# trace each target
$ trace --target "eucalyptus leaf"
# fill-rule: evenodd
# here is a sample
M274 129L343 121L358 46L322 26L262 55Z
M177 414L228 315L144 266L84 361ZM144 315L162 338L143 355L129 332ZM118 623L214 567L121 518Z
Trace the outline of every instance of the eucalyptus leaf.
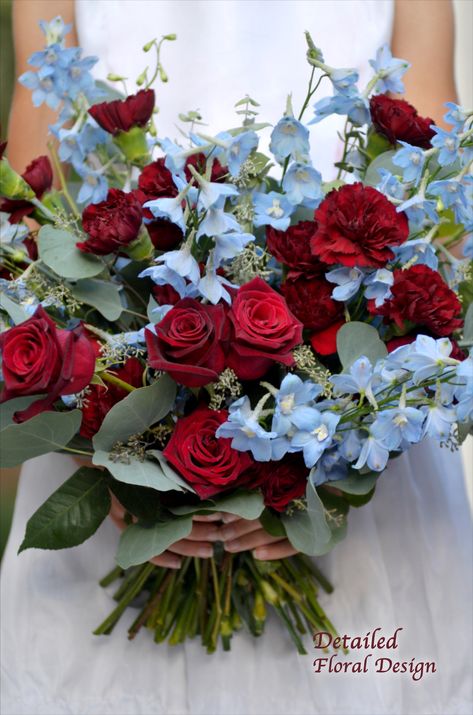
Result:
M106 473L97 469L82 467L48 498L28 521L24 539L20 547L19 552L29 548L56 549L68 548L81 544L95 532L110 511L111 503L107 485Z
M184 517L156 523L152 526L148 526L138 523L128 526L122 533L119 544L116 560L119 566L126 569L131 566L141 564L162 553L175 542L188 536L192 529L192 517Z
M343 325L337 332L337 349L339 357L345 371L347 371L356 360L362 356L366 356L373 365L379 360L383 358L387 355L387 349L384 343L379 337L378 331L372 326L361 322L351 321Z
M110 453L101 450L94 452L93 460L93 464L106 467L115 479L133 485L151 488L163 492L173 490L178 490L183 491L181 487L167 478L158 463L149 459L145 459L141 461L131 456L129 463L123 463L119 461L113 461L109 459Z
M464 319L463 338L466 341L473 341L473 303L471 303L468 308Z
M278 516L273 512L266 508L265 508L261 515L260 515L259 519L264 530L273 536L280 537L278 536L285 537L286 535L286 531L284 525L282 521L281 516Z
M147 309L147 316L150 323L155 324L157 321L157 314L154 312L159 306L157 302L152 295L150 295L148 304Z
M149 386L136 389L125 398L119 402L107 413L100 429L93 439L93 443L96 450L110 451L114 444L118 441L126 443L130 436L143 433L153 424L165 417L173 406L176 393L176 383L165 373L156 382Z
M464 442L468 436L473 436L473 421L468 421L466 422L458 423L457 427L458 429L458 440L461 445Z
M346 493L356 495L363 495L368 493L372 490L376 483L379 475L375 472L370 472L365 475L360 475L358 472L352 471L349 476L343 479L327 482L327 486L329 486L340 490Z
M402 173L401 172L400 168L395 165L392 160L396 152L395 150L389 150L378 155L370 164L367 169L364 180L365 184L372 186L377 186L381 181L381 176L379 172L380 169L385 169L394 175Z
M0 404L0 430L4 430L7 426L15 424L13 418L15 413L25 410L31 404L35 401L44 397L44 395L31 395L27 396L14 398Z
M80 251L76 245L78 239L74 234L62 229L57 229L47 225L41 228L38 235L38 247L40 259L56 273L62 277L70 279L88 278L97 275L103 271L105 267L102 261L95 256Z
M315 488L309 479L307 486L306 494L307 504L307 508L303 510L299 510L295 509L292 514L283 514L282 519L288 538L291 543L297 550L309 555L320 555L328 551L327 545L329 544L331 537L331 531L327 523L324 505L319 496Z
M37 456L61 449L66 446L80 427L82 416L81 410L74 410L70 412L44 412L20 424L13 424L0 431L0 461L2 466L7 467L15 466Z
M169 507L169 510L176 515L184 515L205 512L212 512L219 511L226 512L237 515L243 518L251 520L257 519L262 513L264 506L262 495L256 491L249 491L240 490L228 496L224 496L209 500L205 500L195 505L185 505L173 507Z
M119 318L123 310L120 298L120 286L114 283L95 279L89 279L85 278L78 281L75 285L71 286L71 291L74 297L80 302L91 306L95 308L109 321L114 321Z
M151 456L157 460L162 471L167 479L177 486L173 487L177 489L181 487L188 491L195 493L195 491L190 484L183 479L169 464L161 451L157 450L147 450L147 455Z
M17 303L12 300L4 293L0 291L0 308L6 312L9 316L15 325L20 324L25 321L31 316Z

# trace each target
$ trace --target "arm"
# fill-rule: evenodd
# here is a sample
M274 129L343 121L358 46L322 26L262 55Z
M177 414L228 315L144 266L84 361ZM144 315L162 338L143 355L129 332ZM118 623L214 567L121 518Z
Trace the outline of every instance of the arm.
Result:
M21 173L32 159L47 152L48 126L56 120L56 114L44 104L38 108L32 107L31 92L16 81L15 85L9 123L8 142L8 155L11 165ZM27 61L31 54L44 46L44 37L38 25L40 20L50 20L59 14L67 24L74 21L74 0L14 0L12 16L13 20L13 35L15 50L15 78L30 69ZM77 43L74 31L70 39L71 44Z
M408 60L412 65L405 77L406 99L416 107L421 115L431 117L440 125L444 125L442 117L445 112L444 103L448 101L457 101L454 77L454 23L452 0L396 0L392 42L392 50L394 55Z

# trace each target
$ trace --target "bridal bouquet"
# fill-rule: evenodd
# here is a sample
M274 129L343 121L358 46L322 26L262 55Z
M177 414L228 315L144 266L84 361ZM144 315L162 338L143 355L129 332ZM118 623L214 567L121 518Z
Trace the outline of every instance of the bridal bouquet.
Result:
M473 416L473 361L467 352L473 342L472 237L466 239L461 260L449 250L472 230L473 113L448 103L448 132L393 95L403 91L402 77L409 65L382 47L371 62L372 79L360 90L357 70L330 67L307 33L308 89L302 108L295 108L289 95L282 118L271 129L269 156L258 149L260 135L269 125L258 122L258 103L248 95L236 103L235 127L210 136L198 111L181 114L178 141L161 136L152 83L168 80L160 55L171 34L146 44L143 52L155 54L154 70L147 69L136 79L137 89L129 94L125 78L109 75L107 84L94 81L90 71L96 60L63 42L68 29L59 18L42 25L47 45L29 59L33 69L20 77L37 106L45 103L59 113L47 155L33 160L20 177L3 157L0 164L1 226L1 304L3 371L1 454L6 467L55 450L89 459L30 517L21 549L58 549L76 546L91 536L109 513L112 494L127 513L114 568L101 585L119 581L116 607L95 633L109 633L130 604L138 609L129 637L146 625L157 640L177 643L199 634L207 651L229 647L232 634L244 624L255 636L263 631L267 608L278 614L301 653L304 632L334 631L318 601L317 588L332 589L309 557L327 553L346 535L348 510L369 502L389 461L429 436L455 450L469 430ZM217 542L212 559L185 558L180 571L159 567L147 561L190 533L194 517L218 511L256 520L274 537L287 538L299 555L276 561L259 561L249 552L230 554ZM334 113L346 117L336 181L326 182L312 162L309 126ZM331 95L313 102L313 95L322 83ZM61 186L53 188L53 166Z

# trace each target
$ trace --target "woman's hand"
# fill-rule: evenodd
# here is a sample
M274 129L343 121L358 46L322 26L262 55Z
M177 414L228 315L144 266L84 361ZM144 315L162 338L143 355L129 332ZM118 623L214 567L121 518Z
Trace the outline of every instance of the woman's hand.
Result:
M219 528L219 539L223 541L225 550L231 553L237 553L242 551L253 550L253 555L256 559L267 560L279 559L294 555L298 552L290 543L287 538L271 536L263 529L259 520L248 520L224 512L223 517L224 525Z

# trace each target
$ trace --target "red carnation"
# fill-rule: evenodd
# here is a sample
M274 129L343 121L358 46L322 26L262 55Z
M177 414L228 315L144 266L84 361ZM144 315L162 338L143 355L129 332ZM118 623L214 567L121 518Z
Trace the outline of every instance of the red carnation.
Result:
M279 512L285 511L290 502L305 495L310 470L305 465L301 454L288 454L280 461L254 462L243 476L244 485L253 488L259 487L262 492L265 506L269 507Z
M337 352L337 334L340 328L346 323L342 320L334 323L328 327L310 334L310 342L313 350L320 355L331 355Z
M435 133L431 128L434 123L433 119L419 116L416 109L405 100L391 98L384 94L373 96L370 100L370 111L372 121L377 132L383 135L393 144L399 141L404 141L412 145L427 149L431 146L430 141Z
M158 198L167 197L172 198L178 195L178 190L174 183L171 172L165 167L165 158L160 158L143 168L138 179L138 187L145 195L148 200Z
M193 166L200 174L204 174L206 169L206 156L202 153L197 153L188 157L186 161L185 172L186 180L190 181L193 177L188 167ZM213 182L220 182L225 180L225 178L228 174L228 168L221 165L218 159L214 159L212 165L211 176L210 180Z
M309 270L312 272L319 269L322 273L323 268L320 262L311 252L311 239L317 229L317 223L314 221L301 221L298 224L291 226L285 231L278 230L270 226L267 227L266 232L267 247L270 253L280 262L293 269L303 271Z
M143 127L147 124L151 117L154 108L155 100L155 95L154 90L150 89L140 90L137 94L128 96L125 100L116 100L109 102L105 102L94 105L87 111L103 129L113 135L123 132L128 132L133 126Z
M167 460L194 489L202 499L212 496L230 487L238 486L240 476L251 464L252 460L248 453L235 450L231 447L231 439L217 438L215 434L219 426L228 420L228 412L224 410L218 411L210 410L206 405L202 405L189 415L178 420L171 438L163 453Z
M177 196L178 191L173 181L171 172L164 166L165 158L161 158L144 167L138 179L138 189L133 192L142 206L143 217L150 221L145 224L153 245L157 250L166 251L174 249L182 240L183 236L182 230L176 225L162 218L155 219L149 209L143 206L148 201L159 198L172 198Z
M110 189L106 199L100 203L88 205L82 215L83 230L89 235L87 241L78 243L77 246L80 250L98 255L105 255L116 252L129 246L138 236L142 221L142 215L141 204L133 192L126 193L118 189Z
M245 380L256 379L263 376L275 361L288 366L293 365L292 349L302 342L302 325L290 311L284 298L270 287L265 281L258 277L240 287L233 301L232 307L228 314L232 327L232 337L230 341L230 352L227 360L228 366L232 368L240 379Z
M203 304L192 298L185 298L177 302L155 328L156 334L146 329L146 342L148 350L148 362L151 367L168 372L177 382L190 387L199 387L215 381L225 366L225 347L227 332L227 322L223 305L209 305Z
M407 217L402 213L398 213L393 205L382 193L371 187L356 183L330 192L314 214L319 227L311 239L311 248L314 255L327 264L340 264L351 267L355 266L382 267L395 256L390 247L401 245L408 237L409 231Z
M343 303L336 301L332 298L333 284L329 283L325 278L321 278L308 274L290 272L282 286L281 290L292 313L303 323L304 327L314 330L320 330L328 327L343 315Z
M82 421L80 431L81 436L90 439L98 432L106 415L113 406L129 394L127 391L111 383L107 383L106 386L94 384L90 385L87 391L82 409ZM137 388L142 386L142 380L143 368L138 358L130 357L122 367L113 371L114 375L123 381Z
M45 398L34 401L25 411L15 414L15 420L19 422L30 418L51 407L59 396L79 392L88 385L93 375L95 366L95 354L91 343L84 334L82 327L72 331L57 328L55 323L40 305L32 317L20 324L11 328L0 335L0 346L3 356L3 370L4 388L0 398L1 403L16 397L46 394Z
M408 330L415 326L423 326L436 336L447 336L462 326L463 321L457 317L461 311L461 305L456 295L443 280L439 273L424 265L415 265L405 270L399 269L394 271L394 283L391 289L392 296L377 308L373 299L367 303L370 313L384 316L384 323L392 321L402 330Z
M51 189L53 178L52 168L48 156L40 156L31 162L21 176L33 190L37 198L41 198L43 194ZM24 217L32 214L36 207L28 201L3 199L0 202L0 210L10 214L9 222L13 224L21 222Z

